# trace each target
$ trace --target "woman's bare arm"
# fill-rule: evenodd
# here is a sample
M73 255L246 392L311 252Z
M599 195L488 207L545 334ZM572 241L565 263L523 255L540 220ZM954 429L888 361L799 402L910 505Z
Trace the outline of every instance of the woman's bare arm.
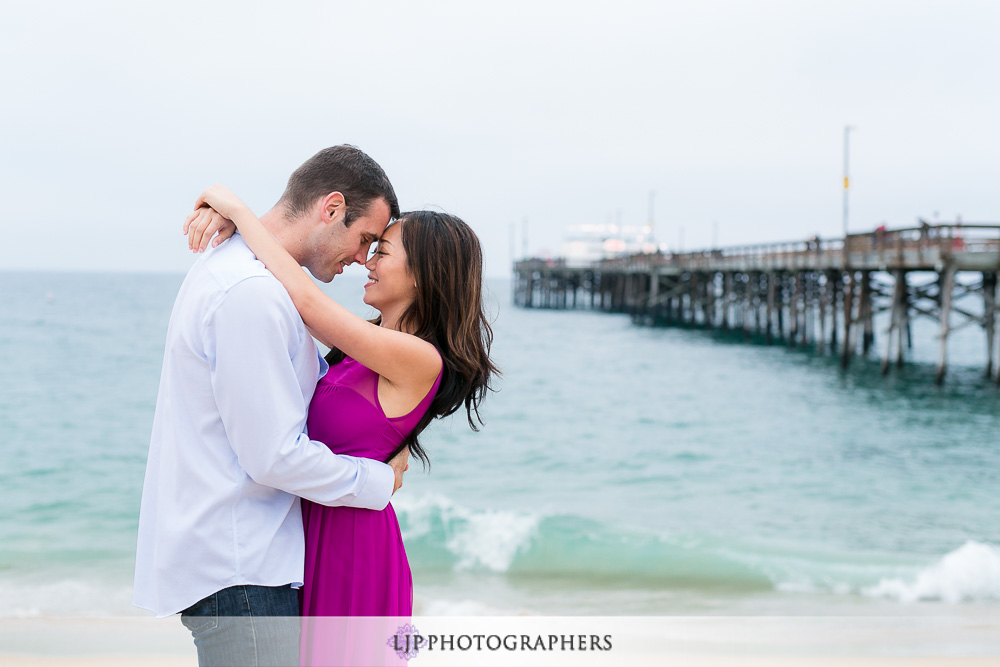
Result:
M235 224L247 245L284 286L307 327L323 343L337 348L397 386L423 387L431 385L441 369L441 359L435 348L428 342L409 334L377 326L352 313L325 294L302 269L292 256L279 244L248 207L225 187L215 186L203 192L195 208L207 205ZM210 238L216 231L213 227L222 223L212 216L194 215L184 224L201 244L204 237Z

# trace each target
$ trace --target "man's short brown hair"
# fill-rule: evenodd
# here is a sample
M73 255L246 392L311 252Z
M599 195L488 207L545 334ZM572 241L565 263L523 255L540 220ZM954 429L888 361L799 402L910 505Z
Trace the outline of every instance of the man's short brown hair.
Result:
M363 214L374 201L382 198L389 204L391 219L397 219L400 214L398 202L392 186L383 169L369 156L354 146L339 145L321 150L294 171L279 202L284 205L289 214L294 217L304 214L313 206L317 198L324 197L333 192L339 192L344 196L346 204L345 226L350 226L357 217Z

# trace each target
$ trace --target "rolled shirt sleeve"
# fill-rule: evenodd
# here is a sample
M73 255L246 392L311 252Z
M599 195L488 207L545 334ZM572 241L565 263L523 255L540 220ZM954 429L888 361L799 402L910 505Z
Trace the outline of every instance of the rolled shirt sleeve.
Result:
M211 384L226 435L242 468L256 483L279 489L323 505L346 506L377 510L385 508L392 494L395 478L391 467L379 461L335 454L325 444L308 439L305 427L308 406L301 390L302 380L292 358L303 350L300 337L307 334L288 296L277 281L253 277L234 285L209 316L205 328L205 347L211 366Z

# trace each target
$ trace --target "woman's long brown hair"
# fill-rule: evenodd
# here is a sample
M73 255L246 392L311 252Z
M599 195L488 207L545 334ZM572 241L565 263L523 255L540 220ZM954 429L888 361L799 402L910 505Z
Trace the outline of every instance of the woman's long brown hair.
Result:
M411 454L425 465L429 464L428 456L418 440L419 435L433 419L453 414L464 404L469 424L475 432L483 422L478 410L489 389L492 377L500 373L489 357L493 334L483 306L482 293L482 252L478 238L470 227L458 217L431 211L416 211L402 214L396 224L400 225L401 239L407 258L408 267L416 282L415 299L401 315L398 326L433 344L441 354L443 365L441 382L430 407L407 438L386 460L390 459L404 447L409 446ZM326 358L331 365L343 360L344 354L334 348Z

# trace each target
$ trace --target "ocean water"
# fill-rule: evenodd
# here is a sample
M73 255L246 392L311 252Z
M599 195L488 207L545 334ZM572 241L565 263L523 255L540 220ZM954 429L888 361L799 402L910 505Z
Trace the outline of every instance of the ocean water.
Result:
M952 365L944 387L933 385L934 329L917 325L913 363L884 379L875 359L857 359L845 373L831 356L777 346L750 345L704 331L635 327L626 316L587 312L524 310L511 307L507 282L490 283L496 358L504 373L483 411L487 425L476 434L459 415L433 425L423 436L433 464L428 473L413 465L394 500L414 574L418 612L433 614L738 614L941 613L949 609L1000 605L1000 390L982 378L985 343L981 333L967 328L951 342ZM166 326L181 275L0 273L0 616L132 614L131 583L139 501ZM359 275L346 273L328 290L363 315Z

